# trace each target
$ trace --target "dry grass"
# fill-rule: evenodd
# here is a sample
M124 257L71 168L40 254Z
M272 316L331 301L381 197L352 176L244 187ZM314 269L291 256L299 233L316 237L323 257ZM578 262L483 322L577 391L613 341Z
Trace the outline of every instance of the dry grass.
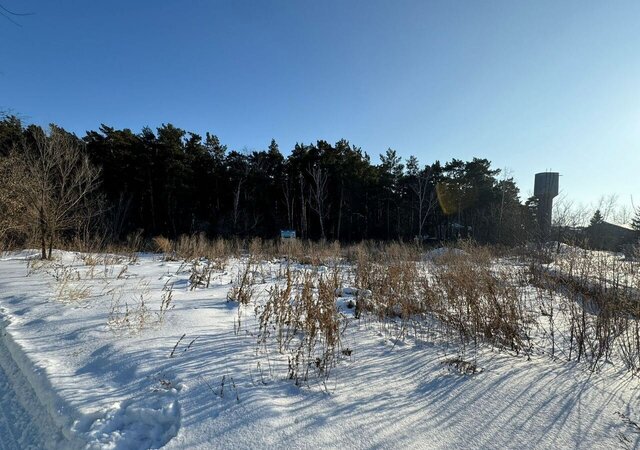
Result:
M527 326L530 320L524 313L524 303L518 288L518 274L511 270L502 271L495 268L486 250L481 248L475 249L468 248L463 255L451 253L433 265L433 276L431 282L424 289L424 293L432 310L439 319L458 333L463 348L472 343L476 348L480 339L500 348L505 348L517 352L530 351L530 345L528 341Z
M294 273L288 265L284 286L275 286L271 288L267 301L263 306L255 308L259 324L258 345L268 354L270 341L277 343L277 351L286 356L288 367L287 378L294 381L299 386L307 383L311 377L321 380L326 383L332 369L336 365L341 353L341 336L344 331L342 323L343 319L338 312L335 300L336 283L333 277L327 278L312 269Z
M558 347L567 360L585 361L593 370L602 367L604 363L619 359L631 371L640 373L640 263L605 252L589 252L573 248L564 248L561 254L551 254L546 258L537 258L530 263L531 282L539 289L539 297L546 299L544 314L547 319L553 355ZM567 336L556 332L558 322L568 324L569 330Z
M227 295L227 300L230 301L237 302L242 305L249 305L253 297L255 290L253 286L254 282L253 278L255 265L253 258L247 258L242 265L241 269L237 275L236 279L233 283L231 288Z
M112 331L117 332L128 332L135 333L139 332L151 324L151 311L148 305L150 300L150 293L149 284L142 279L133 290L126 292L123 287L113 289L109 293L111 296L111 307L107 322Z
M155 251L162 253L164 261L173 261L177 259L174 243L166 237L161 236L157 236L152 239L154 246Z
M336 242L241 240L208 239L202 234L181 237L175 241L158 236L153 241L154 249L168 259L184 260L190 271L191 289L208 287L216 271L223 272L233 257L243 261L227 297L243 306L259 304L260 347L265 349L272 344L289 359L289 377L304 384L313 372L324 379L341 355L341 320L335 306L335 290L346 282L354 286L356 317L379 323L382 330L393 332L396 340L406 338L411 330L437 330L438 334L459 346L461 357L485 344L528 356L532 351L531 331L541 327L550 346L551 356L586 362L594 370L611 361L621 361L629 370L640 373L640 261L619 258L603 252L588 252L563 246L518 249L509 264L501 264L501 258L513 257L505 250L479 246L471 242L457 242L458 249L427 261L422 250L415 244L366 242L342 247ZM81 277L115 276L113 265L124 264L116 278L126 277L129 264L134 264L144 243L140 233L130 236L126 246L113 249L113 254L86 253L80 256L88 270ZM57 279L57 297L66 301L80 301L92 295L74 269L65 269L55 261L31 260L28 273L45 271ZM112 324L126 323L125 328L133 328L150 319L144 317L146 302L138 298L115 302ZM257 285L275 277L278 281L270 288L264 306L257 299L260 295ZM172 305L171 293L163 290L161 318ZM535 291L535 307L523 296L527 289ZM280 274L272 274L268 263L280 262ZM235 331L240 331L242 315L240 307Z
M213 263L208 260L193 260L190 270L189 285L191 290L198 288L207 288L210 286L212 275L218 269Z
M471 344L476 350L482 342L519 353L530 348L526 331L529 319L525 317L521 294L517 287L520 274L511 270L497 271L491 250L468 243L462 243L460 251L445 253L432 262L424 263L414 246L396 243L385 246L374 246L361 244L352 248L349 256L355 264L354 284L367 294L356 299L356 317L360 317L363 312L373 316L382 323L399 319L400 327L395 339L404 339L408 330L420 327L430 327L434 319L443 326L446 334L457 337L463 355Z
M340 293L346 269L340 262L350 261L353 272L350 278L356 287L349 290L355 295L355 317L373 319L394 332L396 341L407 337L409 331L422 327L431 327L435 319L446 335L458 341L462 356L471 346L476 350L484 343L519 353L532 351L527 332L531 319L525 315L522 296L518 288L522 274L511 271L495 270L495 258L489 249L465 242L463 251L447 254L433 263L423 263L422 255L414 245L398 243L382 244L367 242L343 249L330 245L309 246L293 241L288 244L290 253L283 284L272 287L264 307L257 312L260 326L260 344L266 351L268 342L276 342L278 351L288 355L290 377L298 383L308 380L309 370L317 361L318 375L326 374L336 361L340 344L340 320L335 301L336 292ZM291 270L291 261L301 262L314 259L332 269L321 275L313 268ZM295 251L304 251L307 259L294 258Z

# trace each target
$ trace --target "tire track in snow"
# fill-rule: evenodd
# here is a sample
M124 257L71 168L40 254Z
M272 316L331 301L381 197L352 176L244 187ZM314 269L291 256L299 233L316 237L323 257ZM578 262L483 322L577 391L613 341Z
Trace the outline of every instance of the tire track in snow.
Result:
M21 404L17 396L9 376L5 371L4 364L0 364L0 450L9 450L31 448L45 448L45 443L42 438L40 431L30 415Z
M37 450L44 449L61 449L68 450L80 448L81 442L71 441L63 435L60 426L56 424L47 407L42 402L28 378L14 358L9 348L10 337L5 330L6 323L2 308L0 308L0 450L29 449Z

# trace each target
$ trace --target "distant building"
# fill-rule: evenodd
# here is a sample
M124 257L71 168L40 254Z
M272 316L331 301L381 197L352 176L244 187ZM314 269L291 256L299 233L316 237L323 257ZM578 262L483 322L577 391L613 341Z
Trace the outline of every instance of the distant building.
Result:
M638 233L630 228L606 222L600 222L585 228L583 231L589 247L600 250L621 251L635 243L638 239Z

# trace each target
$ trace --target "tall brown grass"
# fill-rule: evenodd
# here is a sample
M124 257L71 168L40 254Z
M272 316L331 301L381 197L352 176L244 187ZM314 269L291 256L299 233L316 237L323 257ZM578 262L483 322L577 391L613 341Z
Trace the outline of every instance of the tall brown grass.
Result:
M275 340L278 352L287 356L288 364L287 377L299 385L306 384L312 375L326 383L332 369L336 365L340 354L342 329L341 324L342 319L337 310L335 299L336 283L333 277L328 278L314 270L295 273L288 267L286 274L286 285L272 287L267 300L263 306L257 310L259 326L258 345L268 352L269 343Z
M551 332L552 348L567 348L562 354L569 360L585 361L593 370L602 367L604 363L619 359L631 371L640 373L640 263L608 252L592 252L569 247L561 253L553 254L547 259L536 259L530 264L531 281L540 291L559 294L555 309L550 300L547 315ZM555 332L555 322L568 322L568 331L565 336Z

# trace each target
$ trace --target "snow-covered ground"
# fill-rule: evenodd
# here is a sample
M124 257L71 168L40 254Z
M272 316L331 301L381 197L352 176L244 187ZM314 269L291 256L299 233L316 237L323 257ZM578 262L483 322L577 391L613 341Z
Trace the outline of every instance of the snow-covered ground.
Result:
M21 373L8 355L5 348L0 348L0 361L0 437L0 449L5 450L24 448L38 448L45 444L40 427L31 415L29 410L38 405L34 401L35 396L28 385L21 383ZM22 396L21 400L17 396Z
M42 264L29 259L35 252L5 254L0 260L0 315L3 324L0 352L0 448L89 448L93 449L184 448L496 448L640 448L640 396L638 378L612 369L593 373L581 366L535 352L528 358L484 348L477 353L478 374L462 375L443 363L458 350L434 334L418 333L403 340L394 339L387 325L365 318L358 320L344 307L346 330L342 345L351 351L343 355L326 382L311 379L303 388L288 380L286 363L277 355L258 351L254 304L243 307L226 299L243 266L236 260L213 272L208 286L191 289L189 264L162 261L158 255L140 255L136 260L103 256L82 259L73 253L57 253L55 263ZM253 275L257 303L283 272L278 261L257 266Z

